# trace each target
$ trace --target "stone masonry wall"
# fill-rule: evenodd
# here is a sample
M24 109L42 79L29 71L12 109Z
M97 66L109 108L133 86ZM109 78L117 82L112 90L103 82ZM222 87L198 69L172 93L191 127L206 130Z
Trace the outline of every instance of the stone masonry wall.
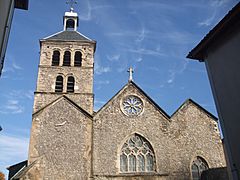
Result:
M34 107L33 112L35 112L39 110L50 103L63 95L67 96L69 98L73 101L79 106L85 110L89 113L92 114L93 110L93 94L88 94L78 93L80 94L72 93L35 93L34 100Z
M121 148L127 137L134 133L138 133L147 139L153 147L156 158L156 173L158 178L182 180L187 180L191 179L191 164L194 159L199 156L205 159L210 167L222 167L226 165L221 141L219 132L217 129L217 123L208 115L194 104L189 101L184 104L174 115L170 120L158 109L153 105L151 101L146 97L137 89L132 84L128 84L127 86L94 116L93 135L93 170L95 179L112 179L116 180L131 179L134 177L122 177L123 174L120 171L119 155ZM122 113L120 104L123 98L133 94L141 98L144 103L144 112L136 117L129 117ZM148 179L156 179L156 176L149 176ZM140 175L138 172L134 175Z
M59 97L56 95L54 95L55 91L55 87L56 77L60 74L63 78L63 93L66 94L67 87L67 79L69 76L73 76L75 80L74 92L76 103L87 111L92 114L93 110L93 72L94 52L94 48L93 44L88 43L76 42L61 42L57 41L53 42L49 41L42 41L41 44L40 62L39 66L35 100L34 103L34 113L40 108L46 105L53 100L54 97ZM74 55L76 51L82 51L82 67L74 67ZM52 56L54 50L60 51L60 66L52 66ZM64 53L67 50L71 52L71 66L62 66ZM67 93L70 97L74 93ZM48 93L47 97L44 95ZM42 93L43 97L39 94ZM62 93L57 93L58 95ZM81 97L85 96L85 98Z
M39 179L60 180L64 180L66 179L71 180L75 179L82 180L87 180L91 175L91 150L92 128L92 119L84 114L67 100L63 97L40 112L33 117L32 128L29 151L29 164L36 162L36 163L32 169L36 168L33 175L29 172L25 177L30 176L34 176L34 174L39 174Z
M166 132L169 126L170 121L156 108L153 106L149 100L135 88L130 84L119 96L115 97L101 110L96 114L94 118L93 135L93 171L95 176L97 177L101 176L102 177L109 175L113 176L121 174L120 171L119 154L122 146L125 141L131 134L135 133L139 134L148 140L153 147L157 161L156 164L156 171L158 175L165 174L169 171L170 165L170 161L171 155L168 146L170 144L170 140L167 136ZM133 94L141 98L144 102L144 112L139 116L130 118L121 112L120 105L122 98ZM119 177L114 179L123 179Z
M172 121L170 126L169 137L171 140L171 145L170 143L172 157L170 163L171 164L170 171L175 177L177 180L183 171L190 176L191 168L191 164L194 159L198 156L202 157L208 164L209 168L222 167L226 166L225 158L223 148L222 142L220 137L220 133L217 126L217 122L210 116L190 101L187 101L173 116L170 121Z

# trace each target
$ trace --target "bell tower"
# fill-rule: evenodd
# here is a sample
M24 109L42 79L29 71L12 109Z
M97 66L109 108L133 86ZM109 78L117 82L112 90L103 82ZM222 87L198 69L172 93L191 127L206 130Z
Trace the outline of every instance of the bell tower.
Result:
M37 85L35 93L33 112L35 112L39 110L62 95L66 96L89 113L92 114L93 110L93 76L94 54L96 46L96 41L90 39L77 31L77 28L79 24L78 14L71 7L69 12L65 12L63 19L63 31L62 31L40 40L40 60L38 74Z
M91 152L93 101L93 88L94 54L96 46L96 42L83 35L77 31L78 24L78 15L71 7L70 11L65 13L63 17L63 30L46 38L40 39L40 59L38 73L37 84L34 99L31 134L29 148L28 160L29 168L24 176L24 179L89 179L91 176L91 166L92 160Z

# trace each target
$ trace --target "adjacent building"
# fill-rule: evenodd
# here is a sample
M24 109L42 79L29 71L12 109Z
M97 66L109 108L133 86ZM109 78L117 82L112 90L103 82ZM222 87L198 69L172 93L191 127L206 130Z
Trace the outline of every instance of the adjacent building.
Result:
M11 27L12 20L15 8L27 10L28 8L28 0L1 0L0 3L0 43L0 77L2 72L2 71L6 52L8 39Z
M240 179L240 141L239 137L240 127L240 59L239 61L240 53L240 2L205 36L205 38L186 56L189 58L198 60L205 63L213 94L224 137L225 150L228 157L228 162L229 172L232 176L233 179Z

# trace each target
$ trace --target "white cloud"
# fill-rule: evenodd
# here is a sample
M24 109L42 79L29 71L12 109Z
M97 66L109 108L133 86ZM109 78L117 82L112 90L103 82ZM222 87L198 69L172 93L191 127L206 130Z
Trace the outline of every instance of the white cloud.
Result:
M218 10L219 11L221 7L229 2L229 0L213 0L209 1L209 8L210 6L209 12L211 15L207 17L207 18L197 24L200 26L209 26L213 24L215 21L217 17L218 19L217 14Z
M17 70L22 70L23 68L15 63L14 61L12 64L12 67Z
M181 8L178 8L178 6L176 6L169 4L159 1L138 1L138 3L135 3L135 1L131 1L134 3L131 3L130 8L131 8L136 11L138 9L143 9L148 8L146 9L151 8L151 9L155 8L162 11L176 11L178 12L182 10Z
M127 64L122 64L121 66L117 68L117 72L121 73L125 71L127 72L128 68Z
M18 71L23 70L23 68L21 66L14 62L12 62L12 63L8 65L8 64L5 65L3 69L3 73L4 73L13 72L11 73Z
M34 92L35 91L29 90L28 91L24 93L24 96L29 99L32 100L33 100Z
M94 111L98 111L104 104L105 106L106 101L101 100L97 99L95 99L94 104Z
M89 1L86 1L87 5L86 3L85 8L82 8L82 9L87 11L80 11L82 12L84 13L80 13L79 18L80 20L85 21L90 21L92 18L92 7Z
M33 100L33 91L31 90L24 91L22 90L13 90L9 92L9 93L1 95L2 96L6 99L5 102L0 105L0 114L16 114L23 113L25 109L24 106L24 102L26 102L26 100Z
M101 61L98 55L96 55L95 58L95 64L94 69L95 67L95 73L98 75L102 75L100 74L106 73L111 71L110 67L105 67L101 65Z
M130 49L126 49L126 51L139 54L146 55L161 56L165 56L165 53L160 52L156 50L142 48L134 49L132 48L128 48Z
M6 97L14 99L24 99L26 98L31 100L33 99L34 91L32 90L25 90L27 91L21 90L14 90L10 91L7 95L6 93Z
M95 66L95 71L97 75L102 75L100 74L106 73L111 71L110 67L103 67L99 65L96 63Z
M27 159L27 153L28 149L29 139L25 137L17 137L12 135L0 134L0 168L6 175L7 171L6 168L12 165L25 160Z
M141 33L136 33L140 35L137 36L136 42L140 43L141 42L145 39L145 34L146 36L145 29L144 27L143 27L140 32Z
M213 22L215 19L216 15L216 11L214 11L212 15L206 19L198 23L199 26L210 26Z
M143 60L142 57L138 57L135 61L137 62L141 62Z
M177 75L182 74L186 69L189 62L189 61L185 59L182 64L180 68L179 67L175 67L175 68L169 70L170 75L169 76L168 80L167 81L168 84L172 84L174 81Z
M106 8L111 8L114 6L106 5L93 5L89 2L91 1L86 1L86 4L82 5L85 7L80 9L82 10L80 11L81 13L79 15L79 19L82 21L91 21L93 18L93 11L97 11L102 12L104 11L101 9ZM83 2L84 4L84 1Z
M222 6L228 2L230 1L228 0L211 0L210 3L211 6L214 7L218 7Z
M113 55L107 55L107 59L110 61L118 61L119 60L121 55L120 54L117 54Z
M109 32L104 34L107 36L118 38L118 37L122 39L123 38L128 38L126 39L133 38L136 43L141 43L147 36L148 38L148 32L145 28L145 27L140 28L142 29L136 30L123 30L116 32Z
M102 81L97 81L94 83L100 85L109 84L111 82L109 80L106 80Z
M9 113L13 114L17 114L25 112L24 111L24 107L21 105L20 104L18 100L8 100L6 104L3 106L1 106L1 108L0 113L5 114Z

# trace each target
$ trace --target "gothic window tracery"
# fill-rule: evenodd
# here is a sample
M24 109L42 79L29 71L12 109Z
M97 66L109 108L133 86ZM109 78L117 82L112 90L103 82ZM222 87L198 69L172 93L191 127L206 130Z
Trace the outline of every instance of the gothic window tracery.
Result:
M57 76L55 84L55 92L63 92L63 77L61 76Z
M52 60L52 66L59 66L60 58L60 52L58 50L54 50L56 51L53 51Z
M199 180L201 179L201 175L203 171L208 169L209 168L207 163L203 158L199 157L197 157L193 162L191 167L192 177L193 180Z
M65 51L64 53L63 66L70 66L71 64L71 52L69 51Z
M75 53L74 60L74 66L82 66L82 53L80 51L76 51Z
M122 147L120 154L120 170L122 173L137 172L151 172L155 170L155 158L154 153L152 147L148 141L139 135L137 134L133 134L124 144Z
M67 92L69 93L73 93L74 92L74 88L75 80L73 76L69 76L67 82Z

